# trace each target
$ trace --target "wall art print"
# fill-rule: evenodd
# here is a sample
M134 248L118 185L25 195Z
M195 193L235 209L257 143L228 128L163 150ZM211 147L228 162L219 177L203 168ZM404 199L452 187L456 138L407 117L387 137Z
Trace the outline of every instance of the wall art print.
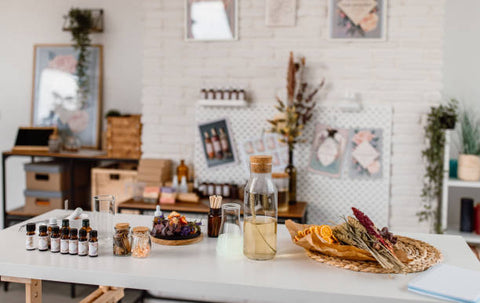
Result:
M241 151L242 157L246 171L249 172L250 156L257 155L272 155L272 172L283 172L288 164L288 148L286 144L279 141L279 136L276 134L266 134L259 137L252 137L245 140L241 144Z
M381 41L386 39L387 19L387 0L329 0L329 18L328 22L329 28L329 39L344 40L349 41L353 40L357 41L366 40L379 40Z
M383 145L383 133L382 129L350 129L349 156L349 174L350 178L365 178L369 179L374 178L381 178L383 169L382 157Z
M211 121L199 124L198 126L205 157L208 168L215 168L221 166L234 164L236 161L235 149L233 145L233 140L229 129L229 125L227 119L220 119L222 120Z
M64 139L69 136L76 136L80 141L82 146L90 148L98 148L100 144L100 132L102 75L102 45L93 45L88 48L87 64L88 86L86 99L82 100L78 95L78 86L76 72L78 53L71 45L54 44L50 45L34 45L34 67L31 118L32 126L54 126L58 127L60 134Z
M309 166L309 171L323 175L336 178L340 178L344 161L344 156L349 134L347 129L333 128L323 124L317 124L316 127L310 155Z

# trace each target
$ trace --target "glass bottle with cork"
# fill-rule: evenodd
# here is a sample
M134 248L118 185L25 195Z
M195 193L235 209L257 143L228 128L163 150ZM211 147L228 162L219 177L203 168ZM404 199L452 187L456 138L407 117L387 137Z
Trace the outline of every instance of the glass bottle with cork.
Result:
M244 240L243 249L244 255L250 259L259 260L269 260L275 257L277 249L277 191L271 177L272 163L272 157L264 155L250 156L250 169L251 171L249 180L245 188L244 197Z
M87 230L85 229L81 229L79 230L78 247L78 255L80 256L84 256L88 255L88 247Z
M52 227L51 242L51 250L49 250L53 253L57 253L60 252L60 230L59 226L54 226Z
M47 251L48 249L48 237L47 226L45 225L40 225L39 229L38 242L38 250L41 251Z
M35 243L34 245L36 225L33 223L28 223L26 227L27 232L26 233L26 250L35 250Z

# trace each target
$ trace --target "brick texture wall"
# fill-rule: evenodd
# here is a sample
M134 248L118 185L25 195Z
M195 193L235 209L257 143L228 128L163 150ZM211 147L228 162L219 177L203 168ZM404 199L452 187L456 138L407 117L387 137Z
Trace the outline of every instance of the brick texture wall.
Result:
M443 28L445 8L445 0L389 0L387 42L359 42L355 43L328 41L327 36L327 0L297 0L297 26L285 28L272 28L265 26L265 0L239 0L239 40L230 42L184 42L184 0L144 0L145 27L144 42L142 109L144 126L143 137L144 157L192 158L195 128L194 121L194 105L199 95L200 87L208 85L235 85L245 87L252 102L272 102L275 95L284 90L286 66L289 51L306 56L311 83L325 76L328 82L328 93L322 98L322 102L333 101L341 97L346 90L359 92L366 103L391 103L394 109L390 224L395 230L416 231L426 230L426 225L419 224L415 213L419 210L423 170L420 152L423 147L423 134L421 130L420 118L432 103L437 101L442 89Z

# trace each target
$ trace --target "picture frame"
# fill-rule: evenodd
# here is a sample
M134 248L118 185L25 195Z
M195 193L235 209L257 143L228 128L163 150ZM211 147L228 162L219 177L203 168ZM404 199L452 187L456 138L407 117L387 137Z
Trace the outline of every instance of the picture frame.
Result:
M238 40L238 0L185 0L185 33L184 38L187 42L222 41L233 41ZM218 12L218 14L207 16L203 19L207 22L195 21L193 15L196 11ZM207 7L192 10L192 6L195 4L203 5L214 4L213 2L223 2L225 6L224 12L223 12L217 7ZM196 23L199 26L205 25L206 30L199 29L199 33L196 37L194 33L197 29L192 26ZM225 14L225 18L220 15L224 13ZM213 17L217 15L217 19ZM228 22L223 22L226 19ZM214 31L211 29L217 29Z
M78 100L78 88L76 72L76 61L79 53L71 44L35 44L34 49L32 83L31 118L31 125L45 127L56 126L62 139L73 136L78 138L83 148L96 149L100 148L101 136L102 97L103 65L103 45L96 44L88 47L87 64L86 72L88 76L88 91L86 100Z
M339 179L342 175L342 171L344 166L344 161L349 134L348 129L342 128L335 128L324 124L318 123L315 127L315 131L310 153L308 170L313 173Z
M237 158L235 146L233 144L233 139L227 118L205 122L198 124L198 129L206 162L208 168L216 168L236 164L238 159Z
M328 21L327 19L328 28L327 32L328 40L337 41L345 41L350 42L354 41L373 42L379 42L386 41L387 37L387 18L388 0L328 0Z

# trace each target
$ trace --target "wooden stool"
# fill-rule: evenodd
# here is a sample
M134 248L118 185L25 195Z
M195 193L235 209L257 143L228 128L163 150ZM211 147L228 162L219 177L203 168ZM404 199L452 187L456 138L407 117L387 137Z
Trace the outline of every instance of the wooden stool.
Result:
M124 288L120 288L105 286L98 286L100 287L82 300L81 299L80 303L116 303L120 301L124 296Z
M42 301L42 281L40 280L24 278L18 278L14 277L2 276L0 281L25 284L25 302L28 303L41 303Z

